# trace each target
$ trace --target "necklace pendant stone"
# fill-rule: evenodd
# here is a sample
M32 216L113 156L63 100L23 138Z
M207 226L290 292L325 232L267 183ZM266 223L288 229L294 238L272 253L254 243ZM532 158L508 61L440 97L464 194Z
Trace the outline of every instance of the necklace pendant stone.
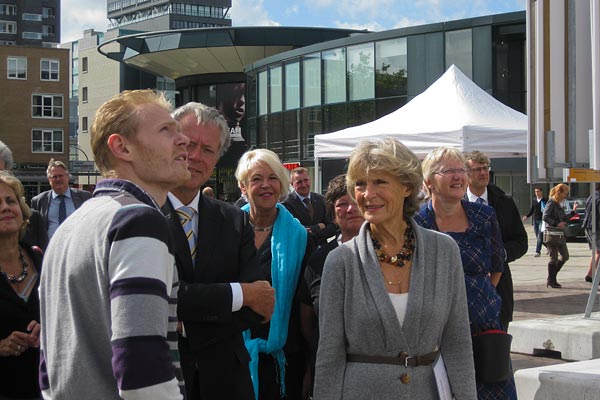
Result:
M398 257L396 256L392 256L390 259L391 263L394 264L398 261Z

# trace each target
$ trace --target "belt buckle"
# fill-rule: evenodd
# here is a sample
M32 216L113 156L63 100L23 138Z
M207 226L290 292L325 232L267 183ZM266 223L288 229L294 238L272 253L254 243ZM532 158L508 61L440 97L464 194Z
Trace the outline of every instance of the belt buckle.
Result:
M404 365L407 369L410 365L409 364L409 360L414 359L417 357L406 356L404 361Z

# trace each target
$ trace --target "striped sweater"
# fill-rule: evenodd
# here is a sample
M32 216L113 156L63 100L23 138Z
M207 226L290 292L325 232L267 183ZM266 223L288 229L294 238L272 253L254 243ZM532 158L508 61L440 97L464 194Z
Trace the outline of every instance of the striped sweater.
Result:
M176 292L178 280L166 220L151 197L131 182L115 179L107 179L98 184L93 198L85 203L62 224L56 232L45 255L40 286L41 324L41 349L40 384L45 399L182 399L175 372L179 362L176 344Z

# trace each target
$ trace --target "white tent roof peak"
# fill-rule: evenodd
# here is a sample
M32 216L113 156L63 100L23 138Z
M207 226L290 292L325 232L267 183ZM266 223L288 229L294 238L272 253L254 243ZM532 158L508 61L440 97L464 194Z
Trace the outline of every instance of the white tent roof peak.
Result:
M399 140L421 156L440 146L456 147L463 151L480 150L492 157L524 157L526 153L527 139L527 116L501 103L475 84L453 64L443 75L426 90L401 108L379 119L363 125L345 129L337 132L315 136L315 158L347 158L355 145L364 140L375 140L390 136Z

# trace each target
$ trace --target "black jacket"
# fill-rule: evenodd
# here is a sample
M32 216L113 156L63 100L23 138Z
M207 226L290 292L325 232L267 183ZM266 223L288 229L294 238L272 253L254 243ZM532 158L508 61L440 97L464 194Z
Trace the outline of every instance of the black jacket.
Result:
M542 197L541 201L538 201L536 197L532 200L532 204L530 209L526 217L530 217L533 216L533 221L541 221L542 219L543 212L542 207L546 205L548 201L548 197Z

